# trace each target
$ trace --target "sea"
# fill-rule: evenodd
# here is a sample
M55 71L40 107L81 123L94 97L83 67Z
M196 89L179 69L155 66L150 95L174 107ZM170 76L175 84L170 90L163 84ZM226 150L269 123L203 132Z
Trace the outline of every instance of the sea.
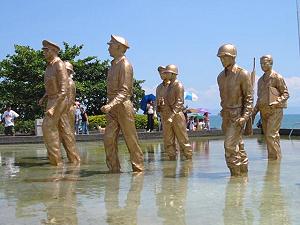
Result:
M292 129L292 128L296 129L300 129L300 114L285 114L284 113L283 118L281 125L281 128ZM213 128L220 129L221 127L222 120L221 116L217 115L210 115L210 127ZM256 123L258 122L259 118L259 114L258 114L255 119L253 127L256 127Z

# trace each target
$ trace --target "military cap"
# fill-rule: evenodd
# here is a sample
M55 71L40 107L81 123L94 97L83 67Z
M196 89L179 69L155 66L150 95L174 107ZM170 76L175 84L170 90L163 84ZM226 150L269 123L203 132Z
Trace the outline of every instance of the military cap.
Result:
M41 49L50 49L54 50L58 52L60 49L58 45L52 42L45 40L42 41L43 48Z
M113 44L121 44L126 47L129 48L129 46L128 42L125 38L115 35L111 35L111 40L107 43L108 45Z

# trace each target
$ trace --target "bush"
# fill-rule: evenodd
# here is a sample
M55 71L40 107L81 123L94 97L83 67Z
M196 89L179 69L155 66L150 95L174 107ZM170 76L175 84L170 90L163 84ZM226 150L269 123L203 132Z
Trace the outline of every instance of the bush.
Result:
M94 116L89 116L89 129L97 129L98 125L99 126L103 127L101 128L105 127L107 122L106 117L105 115L96 115Z
M89 116L89 128L92 129L97 129L98 126L105 127L107 122L106 117L105 115L98 115L94 116ZM137 114L135 116L135 125L137 129L146 129L147 123L147 115ZM154 124L155 128L159 127L158 126L158 123L156 118Z
M35 122L32 120L17 120L15 123L15 131L19 133L26 134L34 134L35 132Z

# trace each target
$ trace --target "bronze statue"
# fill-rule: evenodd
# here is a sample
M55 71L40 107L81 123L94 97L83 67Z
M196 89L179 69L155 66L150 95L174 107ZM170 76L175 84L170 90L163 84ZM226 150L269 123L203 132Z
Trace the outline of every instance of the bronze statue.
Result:
M219 75L217 79L220 93L221 102L220 104L222 108L221 112L222 120L222 129L225 136L224 145L226 162L232 176L238 176L247 174L248 170L248 158L244 146L242 138L242 133L246 122L249 118L251 116L253 100L252 91L251 78L250 73L237 65L235 61L237 52L235 46L226 43L219 48L217 56L220 57L224 70Z
M77 152L74 132L73 132L69 121L68 110L68 99L69 83L67 70L63 61L57 56L60 49L58 45L46 40L42 41L44 56L47 62L47 66L44 79L45 87L45 95L38 101L41 106L46 99L47 101L46 110L42 126L44 142L46 146L50 163L57 166L62 164L62 161L60 149L60 143L62 142L65 148L68 158L71 163L76 163L80 162L80 158Z
M73 77L74 73L73 66L69 61L65 61L66 68L69 76L68 80L69 82L68 100L69 120L71 127L74 133L75 133L75 115L76 105L75 101L76 95L76 88L74 80L73 82Z
M121 130L128 148L130 155L133 172L140 172L144 170L144 164L143 153L139 145L135 124L133 105L130 99L133 93L133 70L132 66L124 55L129 46L127 41L123 38L119 36L112 35L110 40L108 49L110 56L114 58L111 63L111 66L108 72L107 79L107 93L108 103L100 108L102 112L106 113L107 123L104 135L104 143L106 154L106 162L108 167L111 172L116 173L120 173L120 164L118 156L118 138L120 130Z
M176 146L176 138L180 148L180 150L187 159L192 159L192 148L189 141L186 129L186 122L185 117L183 113L184 95L184 88L180 81L177 80L178 70L175 65L169 65L165 67L167 68L159 67L160 73L163 73L162 77L163 81L162 85L159 85L157 89L158 100L158 111L160 111L163 125L164 148L170 160L176 160L177 153ZM166 86L168 89L164 90ZM169 82L169 84L166 83Z
M283 108L287 108L287 100L289 97L288 89L282 76L272 69L273 64L273 60L271 55L266 55L261 57L260 61L261 67L264 72L263 76L259 79L257 93L258 99L253 111L253 120L258 111L260 111L262 122L262 127L267 145L268 154L268 158L271 159L276 160L281 158L280 139L279 130L281 125L281 121L283 116Z

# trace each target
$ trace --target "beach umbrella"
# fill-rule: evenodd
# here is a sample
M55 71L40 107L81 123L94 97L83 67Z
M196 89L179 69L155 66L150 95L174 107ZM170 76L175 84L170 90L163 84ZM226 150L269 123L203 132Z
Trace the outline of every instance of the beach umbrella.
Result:
M192 117L200 119L204 119L204 116L198 113L188 113L188 117Z
M190 108L186 110L188 111L186 112L195 113L206 113L210 114L210 113L207 109L203 108Z
M145 95L142 99L140 103L141 109L145 112L147 107L147 103L150 101L155 101L156 97L152 94L147 94L149 95Z
M198 97L195 93L191 92L184 92L184 98L185 100L196 101L198 100Z

